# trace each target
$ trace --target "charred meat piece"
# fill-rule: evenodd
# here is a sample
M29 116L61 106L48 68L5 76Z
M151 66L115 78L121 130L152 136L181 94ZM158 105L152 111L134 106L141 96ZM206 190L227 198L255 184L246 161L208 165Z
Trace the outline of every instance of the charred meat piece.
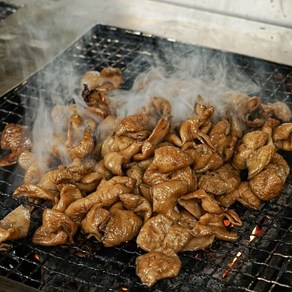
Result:
M10 123L5 126L1 134L0 149L9 151L10 153L0 158L0 166L4 167L16 163L20 154L26 150L29 150L31 147L31 141L29 137L29 131L28 127L17 124Z

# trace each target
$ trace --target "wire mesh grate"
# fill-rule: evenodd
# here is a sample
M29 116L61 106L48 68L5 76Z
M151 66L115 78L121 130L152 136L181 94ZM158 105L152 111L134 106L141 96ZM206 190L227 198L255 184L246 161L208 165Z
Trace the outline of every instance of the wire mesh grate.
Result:
M6 253L1 252L0 263L0 275L7 277L44 291L187 291L270 291L290 291L292 286L291 277L292 232L291 227L291 215L292 201L290 197L292 189L292 177L290 173L285 188L280 197L272 202L263 204L258 211L249 210L236 204L235 208L244 223L237 231L240 237L235 243L217 241L206 251L186 252L180 255L182 262L182 270L178 277L161 281L150 289L141 284L135 273L135 259L141 252L132 241L117 247L106 249L93 240L87 240L79 233L73 246L59 247L43 247L32 245L31 240L34 231L39 225L41 209L37 208L32 215L32 227L27 238L14 242L11 250ZM268 101L283 100L292 108L292 71L291 67L271 63L243 56L236 55L167 40L119 28L97 25L55 60L46 66L24 83L0 98L0 132L8 122L32 125L40 99L49 100L51 95L69 99L72 94L80 94L80 87L78 77L88 70L99 70L107 66L119 67L123 72L124 80L123 89L130 89L137 75L151 66L154 58L158 55L162 61L165 57L165 51L178 51L190 54L194 51L206 52L210 54L224 56L228 62L232 62L237 69L245 73L258 84L260 91L256 93ZM16 166L0 168L0 219L20 203L10 197L15 187L21 184L24 172ZM253 240L250 240L251 232L256 226L260 226L262 233ZM287 154L286 157L291 167L291 155Z

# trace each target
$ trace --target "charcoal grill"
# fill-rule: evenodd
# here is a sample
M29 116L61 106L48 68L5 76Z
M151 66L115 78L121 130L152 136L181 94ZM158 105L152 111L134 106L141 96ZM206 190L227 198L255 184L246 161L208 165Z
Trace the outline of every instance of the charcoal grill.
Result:
M94 240L86 240L79 234L74 245L59 247L44 247L33 245L30 241L35 229L40 225L41 206L33 211L31 228L27 238L14 242L9 252L0 252L0 275L43 291L203 291L292 291L292 264L291 260L292 250L291 210L292 206L292 175L290 174L281 196L272 202L264 203L258 211L249 210L239 205L234 205L244 224L237 231L240 237L235 243L217 241L205 251L187 252L181 254L182 270L178 277L161 281L149 290L143 285L135 274L135 258L143 252L137 248L135 242L129 242L117 247L105 249ZM236 68L245 73L260 86L259 92L255 93L269 101L282 100L292 107L292 71L291 67L242 56L181 43L137 32L109 26L97 25L51 63L47 65L25 82L0 98L0 131L6 124L11 122L31 125L35 117L37 107L40 99L50 102L50 95L68 98L73 94L79 94L79 82L71 74L71 69L81 74L90 69L99 70L107 66L121 67L125 80L122 89L129 89L138 74L149 67L157 55L163 60L166 47L168 51L178 51L191 53L197 51L223 56L227 62L232 62ZM10 198L13 191L22 181L24 172L15 165L10 167L0 168L0 219L18 205L21 201ZM57 76L69 76L70 84L59 78L53 78ZM285 154L291 168L292 164L291 154ZM255 227L262 232L251 237ZM29 113L24 118L24 111Z

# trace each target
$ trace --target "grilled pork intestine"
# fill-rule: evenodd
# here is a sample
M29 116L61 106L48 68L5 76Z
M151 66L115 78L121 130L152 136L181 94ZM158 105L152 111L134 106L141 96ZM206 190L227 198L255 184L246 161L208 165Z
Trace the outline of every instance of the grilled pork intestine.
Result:
M10 240L14 240L22 238L27 236L29 230L30 224L30 220L32 208L31 207L27 207L23 205L19 205L19 206L6 215L5 217L0 220L0 250L4 250L9 249L9 245L8 245L3 242Z
M9 151L7 155L0 157L0 166L3 167L11 165L16 163L21 153L31 148L31 141L29 137L29 131L28 127L17 124L10 123L5 126L2 132L1 137L0 146L0 150Z
M44 205L42 223L33 236L33 243L48 246L74 244L75 238L81 233L87 238L92 237L108 248L135 239L138 245L145 253L136 259L136 273L149 288L161 279L175 277L181 269L180 252L206 249L216 240L236 241L238 237L234 229L242 224L238 214L230 207L237 201L249 208L258 209L263 202L279 196L289 172L289 167L277 150L291 150L291 112L284 103L263 104L258 97L250 97L238 93L225 95L235 97L225 101L225 108L218 110L199 96L194 104L194 115L179 123L172 119L172 104L164 97L154 97L134 114L122 118L115 115L117 105L108 95L122 83L119 69L108 68L99 72L88 72L82 77L83 97L87 107L80 109L75 105L56 105L51 112L53 137L49 153L42 162L38 161L36 153L21 146L26 140L22 126L8 126L2 134L1 147L11 151L25 172L24 183L16 188L13 195L16 199L21 198L33 203ZM11 228L3 225L7 221L4 217L0 222L2 230L2 242L24 236L28 227L19 230L18 222L11 221ZM21 206L22 214L29 223L28 211ZM225 219L231 223L228 229L224 223Z

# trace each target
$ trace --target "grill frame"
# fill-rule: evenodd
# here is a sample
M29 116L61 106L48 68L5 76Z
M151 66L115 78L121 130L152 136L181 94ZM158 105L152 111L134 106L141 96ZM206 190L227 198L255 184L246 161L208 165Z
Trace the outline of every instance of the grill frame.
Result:
M182 270L179 276L173 279L163 280L150 289L141 284L135 273L135 257L143 252L137 249L133 241L107 250L93 240L85 241L81 234L76 239L76 244L72 246L49 248L32 245L31 240L34 231L40 223L40 215L43 207L39 207L32 213L32 225L27 238L13 242L13 248L7 253L1 252L0 263L0 275L45 291L121 291L126 288L130 291L192 291L196 288L205 291L284 291L292 288L291 276L292 232L291 228L292 188L292 177L290 173L281 196L272 202L264 203L258 211L249 210L236 204L235 209L245 224L236 230L240 237L238 241L234 243L215 241L213 245L205 251L187 252L180 255L182 262ZM228 62L234 62L235 67L248 74L260 87L258 95L269 101L283 100L292 108L292 67L272 63L252 58L176 42L137 32L109 26L97 25L57 58L15 89L0 98L0 132L6 123L17 122L30 126L33 122L40 97L47 103L52 92L61 99L65 96L69 99L72 94L77 94L79 86L77 76L88 70L99 70L106 66L121 67L125 81L122 89L130 89L135 77L149 66L155 52L163 61L165 49L186 51L195 50L224 56ZM23 201L10 198L15 187L21 183L24 172L15 165L7 168L0 168L0 219ZM60 82L52 88L52 79L57 73L59 76L66 75L67 86L60 86ZM252 229L259 224L264 232L250 243L248 242ZM237 256L242 251L232 269L227 268L229 263ZM291 153L285 155L291 167ZM230 270L227 278L222 277L226 269ZM24 110L31 112L24 119ZM77 74L72 76L71 71L72 67ZM39 260L34 257L37 253Z

